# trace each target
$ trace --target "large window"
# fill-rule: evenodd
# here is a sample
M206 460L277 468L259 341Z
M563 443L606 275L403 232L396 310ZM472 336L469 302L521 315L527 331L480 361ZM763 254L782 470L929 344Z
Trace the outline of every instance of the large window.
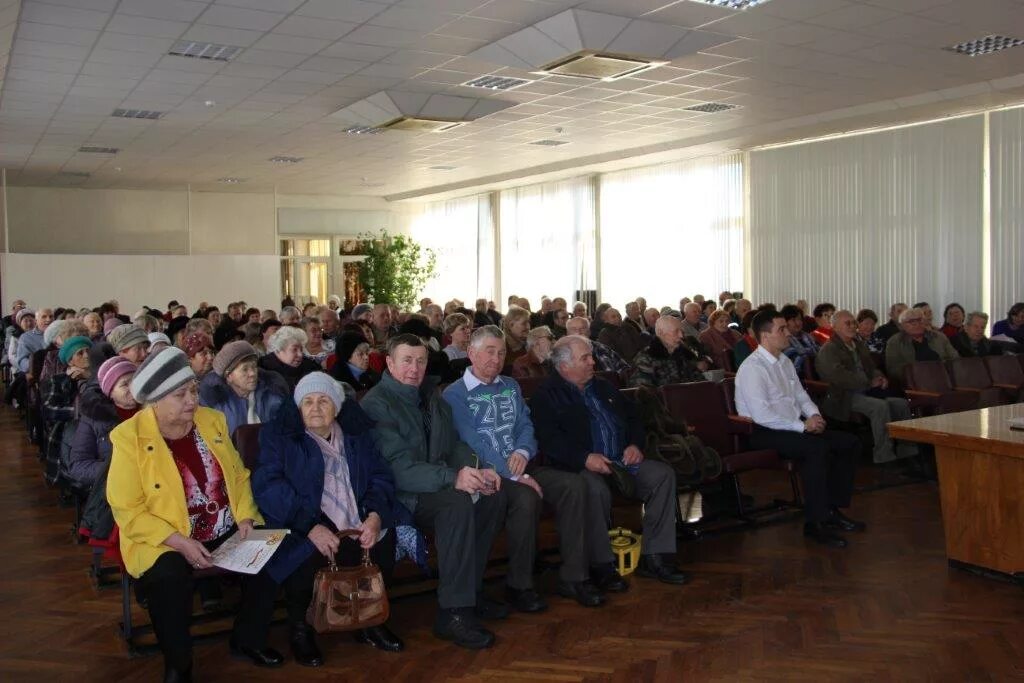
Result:
M434 250L437 256L438 275L426 284L423 294L442 304L454 298L462 300L469 308L473 308L473 300L478 297L491 298L493 294L494 272L493 229L489 195L471 197L431 203L424 206L422 212L412 223L411 234L419 243Z
M283 294L292 298L297 304L301 305L312 300L322 304L327 301L330 273L331 251L331 238L290 238L280 240L281 270L281 282Z
M743 289L743 169L741 154L728 155L612 173L600 177L601 300L620 307L639 296L645 297L649 306L678 308L679 298L699 293L714 299L721 290L737 291Z
M500 192L499 226L500 238L500 290L503 300L512 294L527 298L534 309L539 309L540 296L563 297L571 304L577 290L593 289L596 285L595 256L595 203L593 178L585 178L528 186ZM498 305L504 309L504 301Z

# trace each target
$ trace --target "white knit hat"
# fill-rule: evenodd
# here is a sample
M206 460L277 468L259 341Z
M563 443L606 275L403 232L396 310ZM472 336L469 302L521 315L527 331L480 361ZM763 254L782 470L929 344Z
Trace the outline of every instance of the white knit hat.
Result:
M338 382L324 372L311 372L300 379L294 391L294 398L296 405L300 405L305 396L314 393L321 393L326 395L334 402L336 416L340 411L344 400L344 395Z

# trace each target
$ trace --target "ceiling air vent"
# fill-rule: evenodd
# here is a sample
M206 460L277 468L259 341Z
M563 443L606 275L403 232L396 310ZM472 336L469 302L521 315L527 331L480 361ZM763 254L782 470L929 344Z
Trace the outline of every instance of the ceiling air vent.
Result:
M737 108L737 105L733 105L721 103L713 103L706 103L683 108L685 111L689 111L707 113L713 113L730 110Z
M561 140L545 139L535 141L527 144L541 146L554 147L569 144L569 141Z
M91 177L91 173L82 171L61 171L56 174L58 178L73 179L85 179Z
M433 166L430 166L429 169L432 170L447 171L454 170L458 167L449 165L437 165Z
M987 54L1014 47L1024 45L1024 40L998 35L989 35L973 40L964 42L947 47L943 49L972 57Z
M769 0L691 0L703 4L711 5L728 9L739 10L743 10L763 4Z
M98 146L81 146L77 151L81 153L104 154L113 155L118 153L120 151L118 148Z
M657 62L645 59L613 54L582 51L548 64L539 70L547 75L557 75L596 80L611 81L637 74L664 64L664 62Z
M532 82L531 80L493 75L486 75L468 81L462 84L463 86L493 90L494 91L505 91L513 89Z
M176 42L168 52L169 55L224 62L231 61L243 48L234 46L184 40Z
M403 116L383 124L380 127L381 129L437 133L447 131L459 126L464 125L465 121L422 118L407 116Z
M370 126L356 125L347 128L341 131L349 135L375 135L383 132L383 129Z
M117 108L110 114L114 117L133 119L141 119L156 120L161 118L164 114L164 112L148 110L132 109Z
M241 183L246 182L246 178L230 177L222 177L217 180L217 182L228 184L237 184Z
M296 164L301 162L305 159L303 157L285 156L275 156L268 159L271 163L288 164Z

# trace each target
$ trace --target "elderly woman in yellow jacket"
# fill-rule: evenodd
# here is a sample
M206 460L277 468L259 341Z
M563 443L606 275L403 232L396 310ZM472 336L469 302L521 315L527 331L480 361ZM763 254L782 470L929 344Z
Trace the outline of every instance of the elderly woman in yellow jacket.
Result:
M120 531L120 548L127 571L138 580L140 594L145 598L155 633L165 658L165 681L191 681L191 640L189 632L194 571L211 567L211 552L237 530L244 538L255 524L263 524L250 487L248 472L230 441L223 413L199 406L197 382L186 355L173 346L148 357L135 374L129 389L144 409L111 432L113 450L107 483L107 497ZM281 655L265 645L274 606L259 595L274 585L261 574L246 580L231 640L232 652L266 668L283 664Z

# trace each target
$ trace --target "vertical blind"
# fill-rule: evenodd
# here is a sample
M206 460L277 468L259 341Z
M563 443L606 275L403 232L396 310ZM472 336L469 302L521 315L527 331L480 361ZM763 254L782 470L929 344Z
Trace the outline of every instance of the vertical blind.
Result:
M1024 107L990 113L991 231L990 261L991 273L991 322L1003 319L1012 304L1024 300L1024 147Z
M478 296L489 297L493 289L493 229L488 194L470 197L429 203L422 207L422 212L412 223L410 232L413 238L435 251L437 258L437 276L428 282L423 293L441 304L454 298L462 299L471 309L474 298ZM488 248L492 250L489 258L479 252Z
M743 288L743 163L740 153L612 173L600 177L601 299L618 307L643 295L651 306L677 308L681 297L700 293L713 300L721 290L737 291Z
M871 307L881 314L893 302L927 301L941 312L945 304L958 300L968 311L981 305L983 218L982 194L984 118L979 116L750 153L750 245L751 293L755 300L782 304L802 297L814 303L828 301L845 308Z
M501 191L499 204L500 263L501 297L506 298L512 294L527 298L534 309L539 309L540 296L563 297L570 302L576 290L596 287L595 257L595 202L593 178L583 177L569 180L535 185Z

